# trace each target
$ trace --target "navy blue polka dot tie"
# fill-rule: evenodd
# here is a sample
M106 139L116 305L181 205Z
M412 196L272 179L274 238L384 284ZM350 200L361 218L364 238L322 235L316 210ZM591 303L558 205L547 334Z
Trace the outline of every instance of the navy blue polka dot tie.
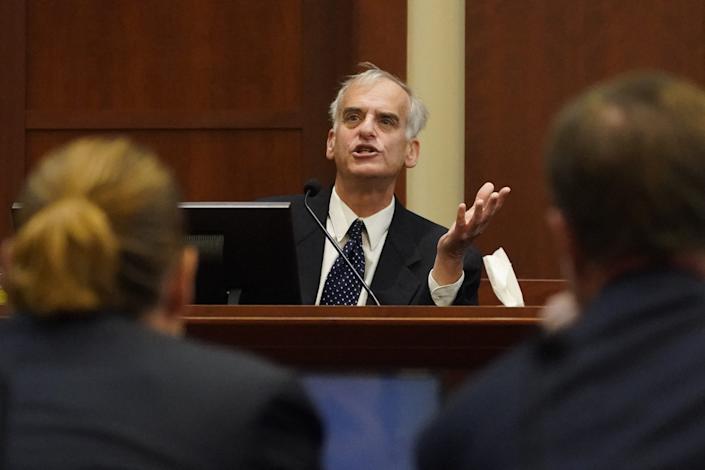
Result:
M325 282L320 304L323 305L357 305L361 290L362 284L354 274L348 265L341 256L338 256L331 269ZM344 254L346 255L360 275L364 277L365 265L365 258L362 245L362 232L365 228L363 220L357 219L351 226L347 232L348 240L343 249Z

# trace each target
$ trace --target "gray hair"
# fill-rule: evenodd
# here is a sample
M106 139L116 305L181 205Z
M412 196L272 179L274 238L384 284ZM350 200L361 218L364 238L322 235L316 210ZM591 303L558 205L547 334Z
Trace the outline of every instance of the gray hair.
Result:
M383 79L389 80L400 86L406 93L409 99L409 107L405 133L407 139L415 138L421 130L425 127L429 114L425 104L417 97L413 93L409 86L393 74L379 68L373 64L366 62L359 65L367 69L362 72L348 76L341 86L335 98L329 107L329 116L332 124L335 128L341 117L342 109L340 108L343 97L347 91L352 85L363 84L371 84Z

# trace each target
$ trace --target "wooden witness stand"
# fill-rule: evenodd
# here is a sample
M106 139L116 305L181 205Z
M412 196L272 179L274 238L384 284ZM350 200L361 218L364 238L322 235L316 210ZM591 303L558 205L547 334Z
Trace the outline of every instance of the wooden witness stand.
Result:
M378 371L406 369L454 370L468 372L478 368L538 330L539 311L550 295L566 288L565 280L519 280L527 307L512 308L501 306L486 280L481 283L479 294L483 306L469 307L399 306L365 307L284 306L266 305L238 306L190 306L187 314L188 334L193 337L250 350L281 363L308 370L331 371Z
M469 371L478 368L538 330L538 317L541 307L549 296L567 287L563 280L520 280L527 307L511 308L500 306L487 281L483 280L479 293L483 306L463 307L409 306L355 307L301 306L189 306L187 314L188 334L193 337L250 350L281 363L308 370L333 371L379 371L405 369L421 369Z
M443 369L474 369L535 331L538 307L510 308L496 306L490 307L372 306L367 307L295 306L190 306L187 318L189 335L222 344L230 344L259 353L281 363L306 369L325 370L371 370L380 371L404 368Z

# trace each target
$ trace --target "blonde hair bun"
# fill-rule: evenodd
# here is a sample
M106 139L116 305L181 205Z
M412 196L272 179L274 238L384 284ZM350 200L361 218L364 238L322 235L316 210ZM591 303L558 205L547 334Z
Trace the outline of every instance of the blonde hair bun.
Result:
M183 226L178 205L179 193L171 174L159 161L154 153L124 138L84 138L69 143L49 153L30 174L19 200L23 206L18 215L19 228L11 247L6 282L9 303L16 310L46 316L57 313L87 314L91 312L111 311L136 316L154 307L159 301L164 276L176 260L183 246Z
M84 311L99 308L109 297L115 282L119 246L106 215L102 209L84 197L67 197L52 203L37 212L19 231L13 243L13 268L10 281L10 295L22 296L22 292L32 292L31 296L20 300L36 314L58 311Z

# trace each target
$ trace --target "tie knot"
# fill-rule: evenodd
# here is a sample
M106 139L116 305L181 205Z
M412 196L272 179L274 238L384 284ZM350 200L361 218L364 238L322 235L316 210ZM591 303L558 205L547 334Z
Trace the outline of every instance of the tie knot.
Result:
M360 219L356 219L350 227L347 233L350 240L351 239L361 239L362 232L365 227L364 222Z

